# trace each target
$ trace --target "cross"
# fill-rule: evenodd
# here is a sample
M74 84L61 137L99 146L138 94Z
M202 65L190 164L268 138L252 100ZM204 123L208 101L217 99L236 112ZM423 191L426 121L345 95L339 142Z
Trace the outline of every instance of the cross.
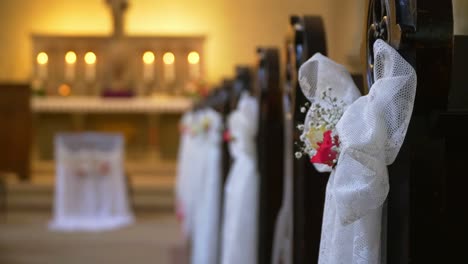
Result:
M106 0L106 2L110 7L112 12L113 22L113 28L114 30L113 35L115 38L119 38L123 36L124 34L124 13L126 10L128 6L128 0Z

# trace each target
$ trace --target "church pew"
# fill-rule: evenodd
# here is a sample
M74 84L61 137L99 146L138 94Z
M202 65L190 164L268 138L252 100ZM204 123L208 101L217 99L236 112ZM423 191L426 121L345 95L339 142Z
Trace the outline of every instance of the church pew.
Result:
M257 50L258 56L258 66L256 78L258 86L257 90L257 94L259 101L259 124L257 138L257 147L259 178L258 245L258 264L270 264L271 260L276 217L281 206L283 186L283 162L284 158L283 145L283 130L284 123L283 119L282 98L282 93L280 85L280 79L279 50L274 48L260 48Z
M0 84L0 118L2 127L0 130L0 145L2 149L0 153L0 172L5 172L14 173L18 176L20 180L28 180L30 177L30 161L32 112L30 106L30 87L26 84Z
M462 192L458 178L462 175L466 175L466 163L468 159L466 151L461 151L467 144L456 135L463 122L467 122L468 103L465 89L460 89L450 85L452 76L452 59L458 57L453 52L453 25L452 0L432 1L405 0L401 1L381 0L369 0L364 40L363 42L365 74L368 87L373 84L372 71L372 45L377 38L383 39L392 45L417 71L417 87L414 111L405 141L395 162L389 168L390 191L387 201L387 210L384 214L383 250L382 254L386 263L445 263L451 259L466 259L466 255L455 249L461 246L456 238L466 226L459 212L465 207L458 192Z
M468 222L468 215L459 212L467 207L462 201L466 201L466 184L458 184L461 175L467 175L466 163L468 160L468 154L465 149L468 149L468 140L463 140L468 134L468 98L468 75L466 69L466 63L468 60L468 35L456 35L454 38L454 47L452 84L450 94L449 107L449 111L442 116L438 131L443 131L446 137L447 163L447 174L449 185L446 201L447 207L447 223L449 236L445 239L451 239L451 241L458 241L456 238L461 230L467 230L466 225ZM463 243L457 244L453 242L449 244L459 255L463 254Z
M316 263L318 259L320 241L323 210L324 205L326 184L330 173L319 173L312 165L307 158L303 157L298 160L291 156L285 158L293 159L293 226L293 263ZM308 100L303 94L297 80L297 71L302 64L317 52L327 55L324 26L321 18L314 16L291 16L290 23L293 33L291 40L294 47L294 55L290 58L295 58L294 67L295 74L292 75L295 80L290 80L292 87L293 108L291 112L293 116L293 135L292 142L300 142L300 132L296 127L304 122L305 114L299 110ZM294 152L299 151L298 146L294 146Z
M233 85L232 86L232 92L230 98L230 105L231 109L235 109L240 99L241 95L243 92L247 92L251 94L255 91L253 91L252 74L252 70L250 66L244 65L238 65L235 69L236 74Z
M231 163L232 159L229 152L228 145L228 141L222 140L222 156L221 160L222 164L222 181L220 190L221 192L220 198L221 196L220 206L221 204L220 213L220 225L219 240L217 241L222 241L223 220L224 204L224 187L228 176ZM234 80L224 79L221 88L221 93L222 93L219 104L215 109L222 114L223 122L225 129L227 126L227 121L229 113L233 110L231 104L231 100ZM222 247L219 247L218 258L220 263L222 254Z

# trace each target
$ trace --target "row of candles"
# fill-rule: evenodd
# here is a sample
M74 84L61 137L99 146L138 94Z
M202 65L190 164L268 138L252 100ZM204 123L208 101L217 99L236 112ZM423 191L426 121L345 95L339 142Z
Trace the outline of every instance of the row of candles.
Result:
M156 55L151 51L147 51L142 54L143 70L143 80L146 82L152 82L155 78L155 65ZM174 82L176 77L175 62L175 55L171 52L167 52L162 55L163 65L164 81L168 83ZM87 52L84 57L85 67L85 80L92 83L96 78L96 66L97 58L94 52ZM77 61L77 57L76 53L72 51L68 51L65 55L65 60L64 77L66 81L71 82L75 79L75 66ZM193 51L187 54L187 60L189 67L189 78L196 80L200 78L200 56L198 52ZM48 55L44 51L37 54L37 77L41 80L46 80L48 73Z

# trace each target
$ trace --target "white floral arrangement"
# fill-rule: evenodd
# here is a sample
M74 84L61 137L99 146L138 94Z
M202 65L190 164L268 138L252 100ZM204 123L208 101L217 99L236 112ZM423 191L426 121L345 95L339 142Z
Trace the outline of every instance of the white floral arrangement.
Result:
M335 128L337 124L344 112L346 105L343 100L339 100L335 97L331 97L332 89L330 86L327 90L323 91L319 98L313 98L310 102L304 103L306 104L299 109L303 113L307 112L304 124L300 124L296 127L302 132L299 143L300 151L295 153L295 157L299 159L304 155L308 155L311 163L325 164L332 167L336 165L340 151L340 142Z

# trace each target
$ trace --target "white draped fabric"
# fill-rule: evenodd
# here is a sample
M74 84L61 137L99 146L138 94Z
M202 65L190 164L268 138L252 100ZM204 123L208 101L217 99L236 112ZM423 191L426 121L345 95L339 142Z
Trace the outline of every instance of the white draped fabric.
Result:
M133 216L128 205L126 184L123 167L123 138L118 135L83 133L85 134L61 134L56 137L55 142L56 174L54 205L54 217L49 226L51 229L68 231L81 230L98 231L121 227L133 223Z
M256 156L256 144L255 139L257 134L258 114L258 103L256 99L244 92L241 97L236 110L231 113L228 120L228 126L232 139L229 144L229 148L233 161L227 180L224 191L225 197L222 239L222 264L253 264L257 263L258 201L258 183L259 179Z
M201 124L203 120L208 120L204 117L206 116L205 111L200 111L191 114L191 122L186 132L188 133L186 149L186 154L182 162L185 170L184 174L185 174L183 195L181 194L183 198L183 214L184 212L183 226L184 230L189 237L193 237L196 223L195 222L197 211L197 207L200 192L203 190L203 186L202 181L206 173L205 170L206 164L205 160L208 146L206 136L201 128Z
M341 150L336 167L332 171L327 187L321 239L319 263L327 264L342 263L381 263L381 228L382 206L387 196L389 189L387 166L393 163L403 142L409 123L413 107L416 89L416 74L413 68L391 47L383 41L377 40L374 45L374 77L375 81L368 95L358 98L347 108L338 123L336 129L340 140ZM315 70L305 72L300 70L300 74L307 74L307 78L301 78L301 86L309 96L317 96L316 91L327 87L320 87L321 81L328 82L323 78L341 79L338 77L341 69L329 63L313 62L315 56L309 61L318 65ZM343 86L351 88L350 78L342 78Z
M195 113L191 112L186 112L183 116L180 123L180 143L178 153L178 157L176 181L176 208L178 216L182 222L183 230L187 236L191 233L189 222L190 217L188 212L190 204L190 190L191 186L190 184L191 176L193 176L193 157L192 153L195 149L193 148L195 139L193 134L190 132L190 128L195 124Z
M273 247L272 264L291 264L293 260L292 252L293 240L293 160L290 158L286 158L284 165L284 183L282 205L278 215L275 227L275 233ZM293 136L294 127L292 113L287 113L284 120L285 124L284 137L286 143L285 148L285 156L293 157L293 144L291 140ZM284 109L291 109L290 101L285 99L283 102Z
M221 180L221 145L223 124L221 115L212 109L207 109L202 112L199 117L202 124L207 124L207 126L202 125L201 133L196 138L195 146L191 152L192 163L195 173L190 181L191 185L190 197L191 203L189 213L193 219L193 233L192 237L193 245L191 261L192 264L218 264L220 222Z

